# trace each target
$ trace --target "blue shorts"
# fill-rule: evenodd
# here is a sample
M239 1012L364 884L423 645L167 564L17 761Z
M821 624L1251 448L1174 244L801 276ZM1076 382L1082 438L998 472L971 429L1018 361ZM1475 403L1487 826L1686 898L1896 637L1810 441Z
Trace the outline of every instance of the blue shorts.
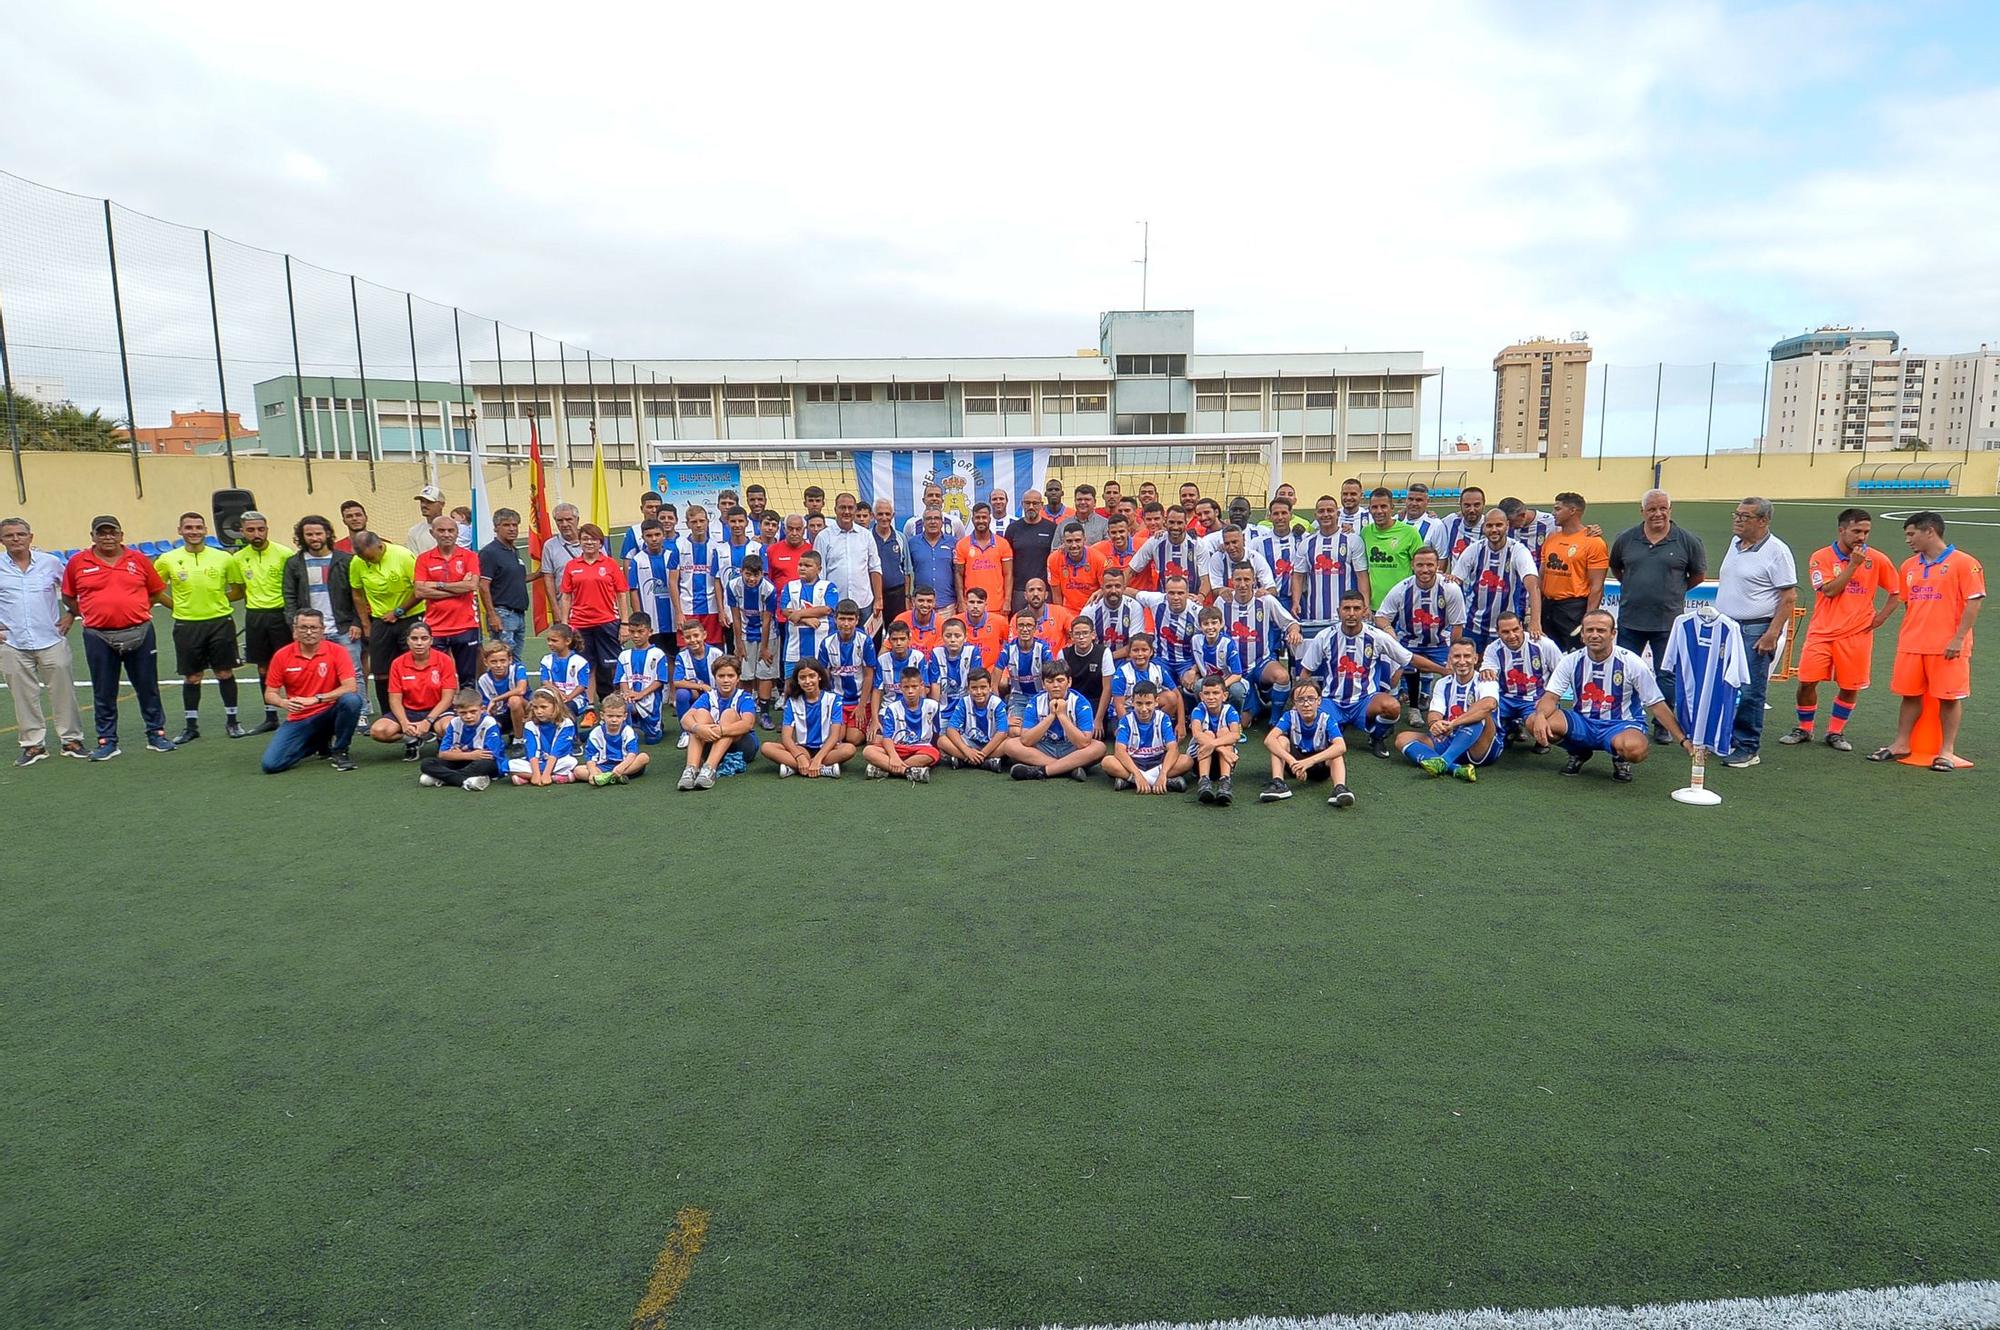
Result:
M1369 723L1366 713L1375 696L1371 693L1351 704L1343 704L1328 700L1322 702L1322 710L1330 716L1336 731L1352 728L1368 729Z
M1515 700L1503 696L1499 699L1496 721L1502 729L1515 724L1534 714L1538 704L1537 700Z
M1616 735L1629 731L1645 734L1646 726L1643 721L1619 719L1600 721L1585 717L1566 707L1562 712L1568 727L1567 733L1561 742L1564 748L1574 753L1597 751L1612 752L1612 741Z
M1504 753L1505 743L1505 731L1496 724L1493 740L1487 752L1483 757L1473 758L1468 754L1467 760L1475 767L1485 766L1498 762Z
M629 713L629 720L646 741L654 743L662 742L664 735L664 718L655 710L652 715L634 710Z
M1039 742L1036 746L1041 753L1052 759L1060 759L1077 751L1077 746L1056 726L1051 726L1050 730Z

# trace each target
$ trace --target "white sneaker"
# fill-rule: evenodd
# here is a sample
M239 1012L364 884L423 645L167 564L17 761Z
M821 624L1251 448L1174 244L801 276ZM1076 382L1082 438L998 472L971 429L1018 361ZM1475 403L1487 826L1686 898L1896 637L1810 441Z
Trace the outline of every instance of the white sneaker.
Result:
M419 779L420 786L430 788L440 787L443 783L439 779L428 774L420 774Z
M866 780L876 780L883 779L888 773L871 762L866 764L864 774Z
M1725 760L1726 767L1736 769L1741 769L1760 765L1760 755L1755 752Z
M716 773L713 767L704 766L697 772L695 782L696 788L703 790L712 789L716 782Z
M684 769L676 787L680 791L688 791L695 788L697 772L695 768L689 767Z
M678 735L676 742L676 748L684 750L689 746L690 736L684 731Z
M460 788L476 792L485 790L490 786L491 778L484 776L467 777Z
M838 779L841 774L840 764L834 763L826 766L823 770L823 774L829 778Z
M780 764L778 768L778 774L780 778L792 777L795 773L793 768L786 765Z

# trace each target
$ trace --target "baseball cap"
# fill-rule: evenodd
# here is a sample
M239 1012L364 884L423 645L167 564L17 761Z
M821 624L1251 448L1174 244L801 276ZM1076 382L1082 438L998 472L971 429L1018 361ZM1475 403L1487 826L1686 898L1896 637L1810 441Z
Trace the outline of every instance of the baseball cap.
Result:
M418 500L432 502L441 502L444 496L442 490L436 485L427 485L418 491L414 497Z
M91 519L90 530L93 534L106 527L122 530L122 524L117 517L107 515L100 515Z

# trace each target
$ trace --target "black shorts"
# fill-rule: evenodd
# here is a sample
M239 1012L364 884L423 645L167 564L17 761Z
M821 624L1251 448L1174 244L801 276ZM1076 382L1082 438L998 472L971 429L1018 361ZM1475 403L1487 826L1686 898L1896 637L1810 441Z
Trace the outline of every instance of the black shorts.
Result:
M245 656L261 670L268 666L277 651L292 641L292 632L282 609L247 609L245 623Z
M206 620L174 621L173 632L177 670L183 676L215 671L233 670L239 663L235 622L232 615Z

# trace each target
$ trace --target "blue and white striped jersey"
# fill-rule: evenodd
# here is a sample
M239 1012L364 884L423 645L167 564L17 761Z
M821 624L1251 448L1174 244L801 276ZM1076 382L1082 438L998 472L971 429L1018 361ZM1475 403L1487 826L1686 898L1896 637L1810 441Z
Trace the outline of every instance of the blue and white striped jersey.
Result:
M504 766L506 758L506 739L496 718L485 714L474 726L468 726L455 715L447 720L439 732L438 752L479 750L491 757L497 765Z
M724 559L722 543L711 538L696 542L685 535L672 543L670 565L678 574L679 590L678 612L683 615L711 615L721 613L720 589Z
M1218 709L1211 710L1205 702L1198 702L1187 712L1191 738L1201 731L1206 731L1212 735L1232 725L1241 725L1241 716L1235 705L1225 700Z
M778 593L773 583L762 577L754 587L747 585L741 574L730 577L725 589L725 597L742 643L761 645L768 634L778 631L775 616L778 606Z
M1524 545L1510 538L1497 550L1483 537L1477 544L1466 549L1453 564L1452 573L1462 585L1468 598L1467 633L1485 640L1497 632L1497 618L1503 611L1515 608L1517 596L1524 594L1526 578L1540 576Z
M1069 717L1073 725L1087 735L1094 733L1095 715L1093 705L1077 691L1072 689L1065 694L1061 708ZM1050 717L1054 709L1048 692L1040 692L1031 699L1023 723L1023 730L1031 729ZM1049 733L1054 734L1060 730L1060 723L1051 725Z
M1225 631L1212 639L1200 632L1190 641L1189 648L1193 666L1200 675L1218 674L1226 676L1245 674L1241 650L1236 640Z
M733 712L755 716L757 707L756 698L750 691L739 686L735 691L725 697L715 688L709 689L690 709L690 714L695 711L706 711L712 723L719 723Z
M1496 681L1485 679L1476 674L1469 681L1461 682L1451 675L1438 676L1430 689L1427 711L1448 720L1457 718L1482 699L1491 699L1497 704L1499 697L1499 686Z
M1024 648L1017 639L1008 641L1000 652L999 668L1011 676L1013 690L1023 695L1034 696L1042 691L1040 672L1042 666L1053 658L1047 646L1039 637Z
M1298 549L1304 539L1303 533L1296 533L1289 528L1281 532L1267 527L1253 527L1246 531L1246 549L1258 553L1270 568L1282 599L1289 602L1292 588L1291 576L1298 566Z
M1178 737L1172 721L1165 712L1156 709L1151 720L1142 722L1134 711L1128 711L1119 721L1115 738L1140 766L1149 769L1159 765L1168 750L1172 748Z
M541 757L563 758L575 756L577 740L575 724L568 717L552 723L530 720L524 724L523 744L525 757L531 761Z
M674 607L668 593L667 574L672 565L673 552L669 546L657 554L649 554L641 549L626 558L627 579L634 596L634 607L650 615L655 633L671 631L675 622Z
M1524 637L1521 649L1511 650L1498 637L1487 646L1482 661L1482 673L1490 675L1498 685L1502 700L1514 704L1532 704L1539 700L1562 657L1561 651L1551 639L1543 637Z
M1181 541L1175 543L1165 532L1142 542L1130 565L1135 572L1154 567L1158 574L1157 585L1163 587L1167 576L1179 575L1187 578L1190 592L1197 590L1202 550L1197 536L1190 532L1185 532Z
M1358 535L1340 529L1330 534L1316 528L1299 539L1294 550L1295 570L1305 575L1304 595L1300 601L1300 617L1309 620L1329 620L1337 617L1339 600L1348 590L1361 587L1365 564L1365 546Z
M753 538L746 538L745 542L740 546L724 541L722 547L726 577L731 580L740 579L743 559L750 554L757 554L761 557L764 547L761 542Z
M1244 673L1256 673L1269 661L1285 654L1285 632L1298 620L1272 595L1254 596L1248 604L1240 603L1233 594L1217 600L1216 605L1223 615L1225 632L1237 645Z
M1114 651L1125 650L1132 636L1148 631L1148 616L1142 603L1134 594L1125 593L1115 608L1102 599L1090 603L1081 614L1093 624L1099 643Z
M882 651L879 656L882 681L885 688L893 688L899 684L905 670L915 668L927 686L934 681L931 664L927 654L912 648L899 653L892 651Z
M1166 669L1156 660L1150 660L1143 669L1130 661L1119 662L1110 677L1112 698L1129 698L1140 682L1151 681L1164 693L1172 691L1176 686Z
M1443 530L1443 520L1428 512L1426 512L1413 519L1405 515L1400 520L1416 529L1426 545L1430 546L1434 549L1438 548L1438 539Z
M1006 732L1008 723L1007 706L997 695L990 694L984 707L976 705L969 696L959 699L944 714L943 725L945 729L957 731L973 747L982 748L996 736Z
M817 701L808 702L804 697L787 698L784 705L785 724L796 745L815 753L842 730L842 709L837 693L827 691L821 693Z
M509 661L504 677L495 677L490 670L481 670L475 681L475 686L485 704L491 704L517 687L526 683L527 675L526 667L518 661Z
M615 684L629 693L635 694L655 683L664 681L667 667L667 654L658 647L648 645L640 648L628 648L618 655ZM649 718L659 714L660 692L655 692L644 697L635 697L629 705L635 714Z
M588 660L579 653L569 652L558 656L553 653L546 654L541 661L539 676L541 682L559 685L566 689L582 689L587 690L591 676L591 668Z
M1156 657L1175 679L1194 663L1191 644L1198 631L1199 604L1192 595L1185 598L1182 608L1177 611L1171 608L1166 594L1161 592L1141 592L1134 595L1151 614L1156 642ZM1288 596L1289 589L1281 587L1280 597Z
M1645 708L1664 699L1653 672L1636 653L1614 646L1605 660L1594 660L1585 648L1564 655L1547 688L1578 714L1599 722L1618 720L1638 722L1644 718Z
M1483 514L1468 521L1461 513L1448 514L1444 517L1432 543L1446 568L1452 569L1463 552L1482 541L1481 528Z
M914 707L898 692L886 699L880 710L880 731L886 742L908 746L935 743L941 706L934 698L922 697Z
M837 629L821 638L817 650L817 658L826 665L833 681L833 689L844 705L851 706L859 703L866 688L872 685L876 675L878 656L873 641L857 630L850 638L842 639Z
M1321 631L1302 645L1296 655L1301 666L1318 677L1327 700L1348 707L1384 689L1390 676L1411 663L1411 654L1394 637L1371 625L1364 625L1357 635L1349 636L1337 624Z
M1291 753L1295 756L1306 756L1322 751L1339 735L1333 726L1330 713L1323 708L1317 710L1311 722L1304 721L1297 708L1286 710L1277 727L1286 737Z
M1727 615L1689 611L1676 618L1659 670L1673 675L1676 685L1675 711L1683 731L1695 744L1725 757L1733 751L1733 736L1740 689L1750 681L1750 663L1740 625Z
M1510 537L1523 545L1538 568L1541 563L1543 547L1549 536L1557 530L1557 522L1552 513L1534 512L1531 521L1524 526L1510 527Z
M1412 575L1400 581L1387 593L1376 612L1377 620L1386 619L1398 640L1413 650L1434 650L1451 642L1452 629L1464 626L1467 615L1466 598L1461 588L1440 576L1434 579L1431 587L1424 589Z
M615 733L603 722L591 729L585 745L585 760L599 767L611 767L628 757L636 755L641 749L639 734L630 724L622 725Z
M964 694L967 675L973 670L981 667L981 657L977 647L969 642L964 644L955 652L942 642L927 654L927 668L928 682L940 685L943 703L951 703Z
M819 640L835 633L832 614L818 620L818 626L787 620L784 654L788 662L817 657ZM786 584L780 600L781 609L790 609L805 605L836 605L840 597L838 588L825 578L809 584L800 578Z
M689 687L697 692L714 686L713 669L715 662L723 658L725 653L715 646L704 646L698 654L693 648L683 648L674 656L671 679L676 688Z

